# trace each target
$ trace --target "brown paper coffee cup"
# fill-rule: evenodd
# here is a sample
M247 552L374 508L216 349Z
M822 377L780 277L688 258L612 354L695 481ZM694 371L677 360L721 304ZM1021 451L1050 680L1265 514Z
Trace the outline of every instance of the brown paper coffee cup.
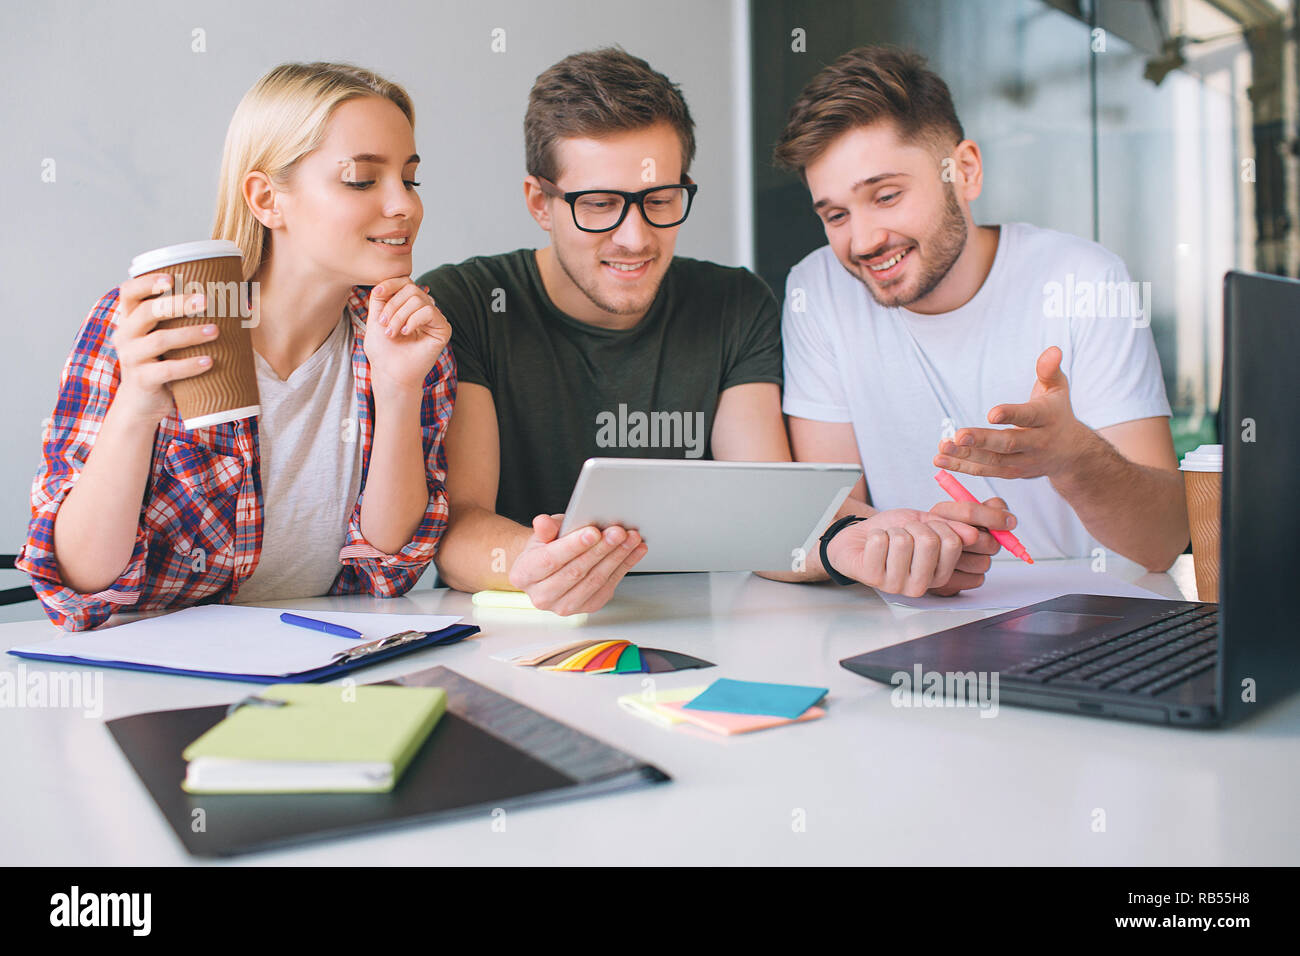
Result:
M1217 602L1219 573L1220 541L1221 473L1204 471L1184 471L1185 486L1198 599L1202 601Z
M172 277L172 295L204 294L206 302L203 314L161 320L156 327L163 329L208 324L218 325L217 339L195 346L165 352L164 359L186 358L205 354L212 357L212 366L200 375L172 382L170 387L185 429L196 429L256 416L260 409L251 337L251 315L242 274L242 255L237 244L223 240L208 240L165 247L136 256L131 265L130 276L165 274Z

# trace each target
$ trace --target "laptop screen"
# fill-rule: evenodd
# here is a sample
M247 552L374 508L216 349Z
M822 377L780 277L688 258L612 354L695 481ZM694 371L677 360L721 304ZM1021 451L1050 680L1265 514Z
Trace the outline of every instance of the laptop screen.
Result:
M1297 545L1300 541L1300 322L1300 281L1272 276L1228 272L1224 288L1224 368L1222 414L1224 457L1220 576L1220 710L1229 721L1242 720L1300 688L1300 577Z

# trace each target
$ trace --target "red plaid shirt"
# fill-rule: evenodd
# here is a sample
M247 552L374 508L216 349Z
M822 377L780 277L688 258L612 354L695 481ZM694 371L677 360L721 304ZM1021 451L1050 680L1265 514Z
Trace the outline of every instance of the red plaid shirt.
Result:
M146 610L234 600L240 584L253 573L261 554L263 515L257 418L186 432L174 411L158 428L132 556L121 576L106 590L93 594L76 593L62 583L53 548L55 516L78 478L120 382L120 370L111 339L118 289L100 299L85 323L62 375L57 405L43 435L43 462L32 485L32 522L16 566L30 574L35 591L51 621L71 631L95 627L120 609ZM447 347L426 379L421 416L429 499L425 515L412 540L396 554L384 554L364 540L359 525L373 436L374 408L369 364L363 348L369 288L355 287L346 307L356 338L352 356L358 421L355 433L362 446L362 481L339 557L342 566L329 594L367 593L387 597L403 594L414 584L432 559L448 518L444 440L456 392L455 362Z

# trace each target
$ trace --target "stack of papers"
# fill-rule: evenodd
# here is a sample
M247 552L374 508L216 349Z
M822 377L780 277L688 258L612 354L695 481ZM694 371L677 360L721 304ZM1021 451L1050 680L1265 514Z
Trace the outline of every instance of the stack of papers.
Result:
M685 722L722 735L740 734L819 718L825 715L825 709L815 705L825 697L827 688L718 679L711 685L629 694L618 698L619 706L636 715L668 727Z
M713 667L713 663L686 654L659 649L640 647L625 640L592 640L588 639L557 644L553 643L531 645L493 656L495 660L547 670L603 674L660 673L692 668Z

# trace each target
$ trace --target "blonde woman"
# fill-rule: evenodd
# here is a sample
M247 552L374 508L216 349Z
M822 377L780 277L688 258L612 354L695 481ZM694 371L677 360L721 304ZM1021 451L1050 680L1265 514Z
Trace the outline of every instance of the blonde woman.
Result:
M237 242L243 253L244 277L257 283L261 308L252 332L262 413L259 417L185 432L175 410L168 383L203 373L211 356L164 361L164 352L215 340L215 325L157 330L159 319L200 312L203 298L178 295L152 275L129 280L98 300L67 363L33 490L33 516L21 560L50 619L69 630L95 627L116 611L171 607L218 601L261 601L330 593L400 594L409 589L431 560L447 519L443 441L457 386L448 324L425 291L411 282L411 249L421 224L411 103L404 90L368 71L337 63L280 65L256 83L234 111L225 143L213 238Z

